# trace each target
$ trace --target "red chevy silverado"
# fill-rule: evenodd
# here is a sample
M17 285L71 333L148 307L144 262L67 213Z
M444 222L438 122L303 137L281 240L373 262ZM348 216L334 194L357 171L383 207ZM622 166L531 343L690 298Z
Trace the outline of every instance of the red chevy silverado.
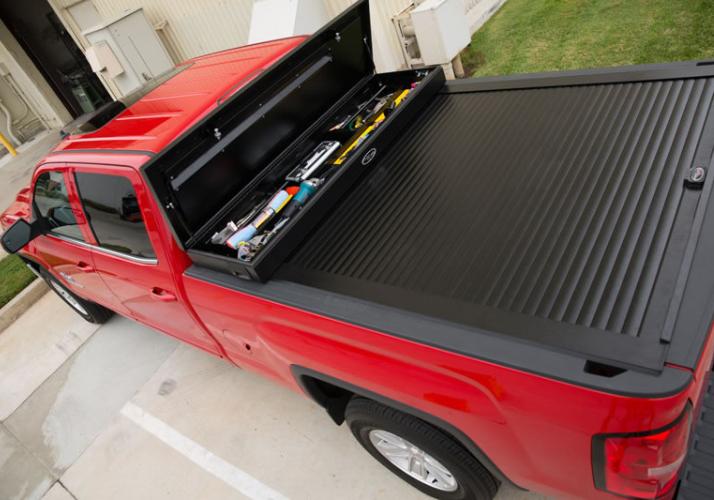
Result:
M387 468L425 493L441 499L491 499L502 482L562 498L714 498L714 399L709 383L713 355L714 271L714 210L711 169L714 149L714 62L700 62L446 82L439 66L379 75L374 69L367 1L361 1L312 37L278 40L196 58L180 65L137 98L80 125L37 166L31 185L2 216L5 250L18 253L68 304L89 321L104 322L114 311L164 332L237 365L258 371L316 401L338 425L345 421L360 444Z

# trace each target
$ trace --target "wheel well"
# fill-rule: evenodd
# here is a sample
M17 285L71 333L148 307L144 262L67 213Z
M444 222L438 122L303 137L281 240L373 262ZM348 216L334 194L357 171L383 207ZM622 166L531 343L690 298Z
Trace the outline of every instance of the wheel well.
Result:
M311 398L326 410L328 414L337 425L341 425L345 419L345 410L348 403L355 393L343 388L316 378L311 376L303 375L299 379L304 390Z
M478 446L466 435L454 426L434 416L366 390L357 387L329 376L318 373L306 368L293 365L291 370L298 384L309 397L325 409L330 417L337 425L341 425L345 420L345 409L351 398L357 396L368 398L418 418L435 427L459 443L470 453L499 480L521 490L525 490L508 479Z

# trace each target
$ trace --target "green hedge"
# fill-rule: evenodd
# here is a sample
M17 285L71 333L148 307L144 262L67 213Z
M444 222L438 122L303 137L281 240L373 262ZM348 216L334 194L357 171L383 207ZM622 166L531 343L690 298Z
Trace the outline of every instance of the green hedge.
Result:
M4 306L33 281L36 277L26 266L20 258L16 256L8 256L0 260L0 307Z

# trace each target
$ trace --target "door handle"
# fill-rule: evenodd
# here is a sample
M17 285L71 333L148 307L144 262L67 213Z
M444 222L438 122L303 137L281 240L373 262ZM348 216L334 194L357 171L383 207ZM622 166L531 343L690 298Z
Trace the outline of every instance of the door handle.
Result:
M85 272L93 272L94 268L90 265L84 262L81 261L77 263L77 267L80 271Z
M157 287L153 287L151 291L151 295L152 299L162 302L172 302L177 300L176 296L167 291Z

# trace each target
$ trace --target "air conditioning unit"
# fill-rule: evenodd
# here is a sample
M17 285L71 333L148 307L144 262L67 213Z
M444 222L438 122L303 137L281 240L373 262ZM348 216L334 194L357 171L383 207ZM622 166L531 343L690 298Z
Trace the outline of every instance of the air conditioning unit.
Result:
M465 9L464 0L415 0L412 4L404 10L393 17L392 21L399 37L404 58L408 65L413 68L428 65L443 65L448 77L454 78L452 61L470 42L470 33Z
M407 64L413 68L422 66L439 64L443 66L448 77L454 78L454 61L461 63L457 57L462 50L470 44L472 34L481 26L504 4L506 0L413 0L408 7L394 16L392 21L401 44L402 54Z
M421 54L422 61L425 65L448 64L469 44L471 40L466 12L463 0L426 0L415 7L410 14Z
M415 68L424 66L413 23L411 16L411 12L415 7L414 3L393 17L392 22L396 30L400 43L404 59L411 68Z
M147 18L142 7L127 11L115 18L101 24L82 33L91 45L85 54L93 70L112 80L122 95L127 95L155 77L167 72L174 67L173 61Z

